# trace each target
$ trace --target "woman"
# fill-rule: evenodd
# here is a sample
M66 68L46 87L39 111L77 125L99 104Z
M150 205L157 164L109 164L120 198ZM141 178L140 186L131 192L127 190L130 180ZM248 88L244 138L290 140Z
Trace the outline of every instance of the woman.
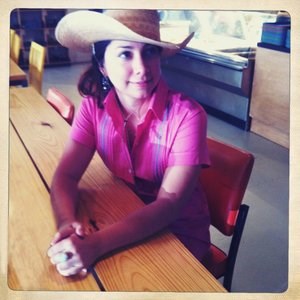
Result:
M141 240L167 227L174 233L200 261L210 245L209 228L209 218L206 200L199 183L199 175L202 167L209 165L206 141L206 114L200 105L193 100L170 90L161 76L160 57L174 55L188 43L192 35L179 45L160 41L158 12L150 10L134 10L124 11L112 10L102 14L89 11L82 11L69 14L62 19L56 29L56 37L63 46L83 51L93 49L93 65L82 77L78 85L80 93L85 96L72 126L71 136L54 176L51 189L51 200L56 217L58 230L47 253L61 275L68 276L79 273L90 266L103 255L122 247ZM104 229L84 237L82 225L75 218L77 187L79 181L90 162L96 150L108 168L117 176L124 180L140 197L147 205L127 216L122 220Z

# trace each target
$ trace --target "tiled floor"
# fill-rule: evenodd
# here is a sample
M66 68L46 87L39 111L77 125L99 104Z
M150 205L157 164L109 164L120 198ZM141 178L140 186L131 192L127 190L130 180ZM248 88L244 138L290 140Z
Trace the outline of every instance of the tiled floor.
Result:
M252 133L244 131L209 115L208 122L208 134L212 136L250 151L255 155L255 164L245 197L243 202L250 206L250 210L242 239L236 264L232 287L233 292L271 292L278 293L282 292L287 288L288 280L288 226L289 192L289 150ZM71 98L77 107L81 98L78 94L76 87L76 83L81 73L87 66L78 64L73 66L54 68L47 68L44 73L43 94L46 95L47 89L51 86L55 86ZM227 249L229 242L228 238L223 238L217 231L212 231L212 238L219 246Z

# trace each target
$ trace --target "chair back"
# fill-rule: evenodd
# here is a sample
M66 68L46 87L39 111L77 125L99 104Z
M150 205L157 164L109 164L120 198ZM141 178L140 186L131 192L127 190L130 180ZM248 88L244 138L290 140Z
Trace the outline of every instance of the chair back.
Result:
M42 84L44 68L46 51L46 48L33 41L31 43L29 55L29 82L41 95L42 91Z
M75 107L71 100L65 96L62 92L61 92L56 88L52 87L48 90L47 94L46 99L51 106L71 125L73 120L74 115Z
M14 29L10 29L10 50L12 47L14 34L16 33Z
M20 35L16 33L13 34L12 42L10 50L10 56L18 65L20 54L22 41Z
M233 234L239 210L252 170L254 162L254 157L251 153L208 137L207 141L211 162L211 167L202 170L200 179L204 190L206 194L211 218L211 224L225 235L230 236Z

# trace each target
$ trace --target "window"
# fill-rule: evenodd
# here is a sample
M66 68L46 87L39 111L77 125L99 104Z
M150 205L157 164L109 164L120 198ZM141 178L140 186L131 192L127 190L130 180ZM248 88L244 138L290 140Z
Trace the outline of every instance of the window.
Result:
M277 11L219 11L213 10L209 11L171 10L160 11L161 25L161 36L163 40L175 42L179 42L191 32L195 32L194 37L186 48L193 50L208 51L216 51L226 53L234 53L238 51L240 55L244 50L247 53L251 52L251 49L256 47L261 38L262 26L263 22L275 22L277 17Z

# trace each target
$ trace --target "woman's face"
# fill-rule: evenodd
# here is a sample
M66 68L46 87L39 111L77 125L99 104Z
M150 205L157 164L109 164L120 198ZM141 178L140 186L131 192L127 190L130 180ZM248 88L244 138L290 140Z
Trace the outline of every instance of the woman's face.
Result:
M114 86L118 95L119 99L124 101L143 100L149 99L160 78L161 73L160 62L160 49L157 47L152 45L136 42L113 40L107 47L104 56L103 68L101 70L110 80Z

